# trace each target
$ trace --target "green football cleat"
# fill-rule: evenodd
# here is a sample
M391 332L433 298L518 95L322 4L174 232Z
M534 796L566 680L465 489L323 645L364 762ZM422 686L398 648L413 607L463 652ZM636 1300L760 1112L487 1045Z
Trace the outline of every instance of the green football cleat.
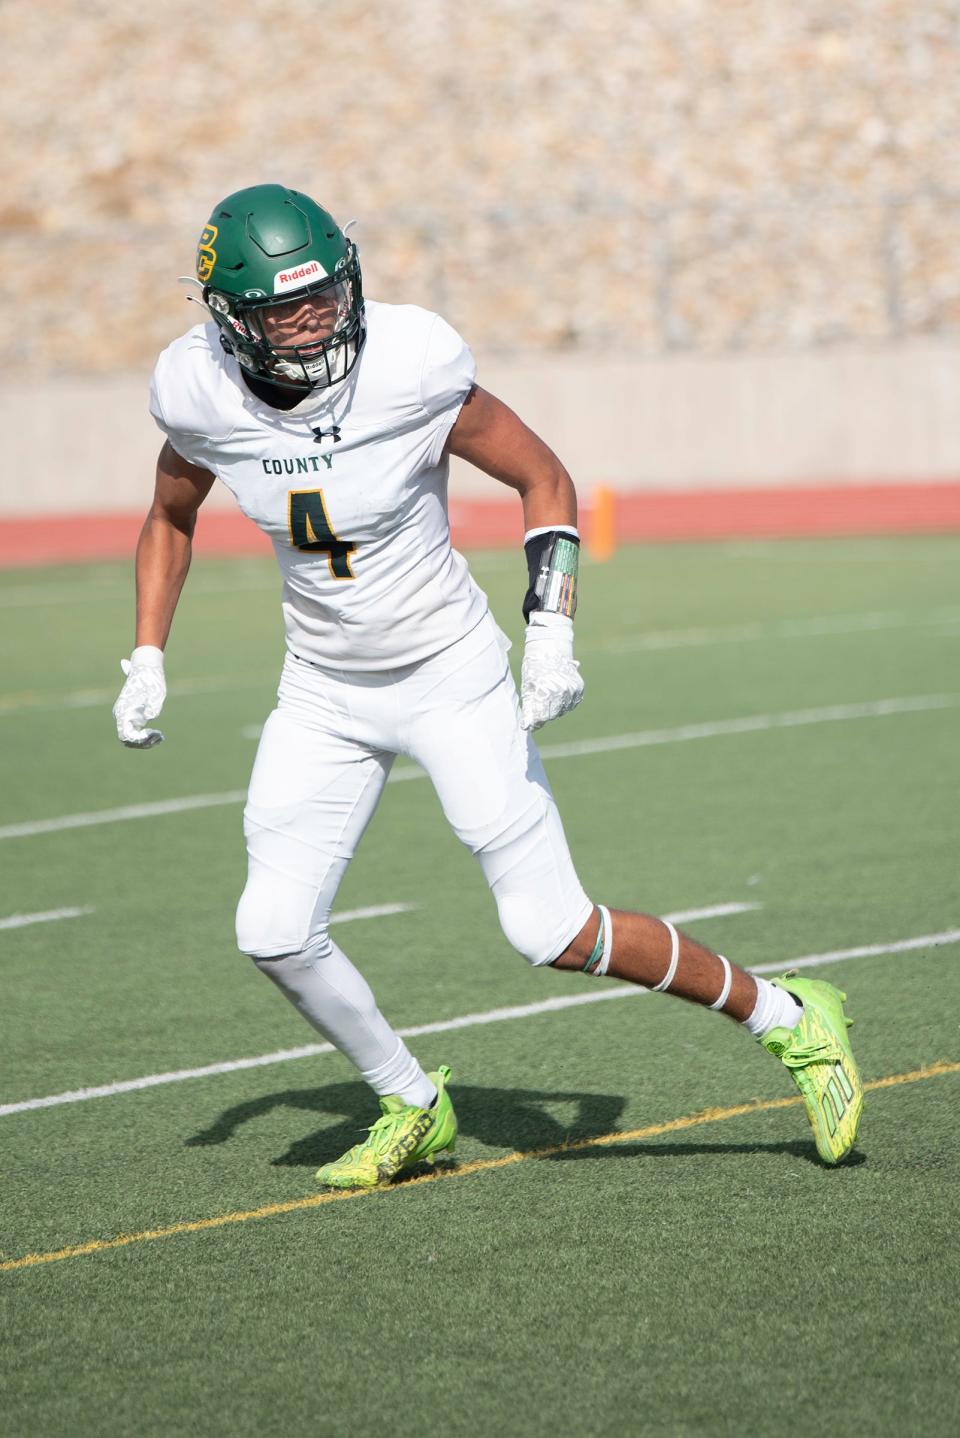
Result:
M795 971L790 971L772 981L793 995L805 1008L800 1022L792 1029L774 1028L759 1041L766 1049L780 1058L791 1073L802 1095L820 1158L827 1164L837 1164L849 1151L855 1142L862 1112L863 1090L858 1069L847 1038L846 1029L853 1021L845 1017L842 1005L847 995L827 982L795 978Z
M452 1073L448 1066L442 1064L437 1072L428 1075L437 1088L437 1098L433 1107L427 1109L405 1104L399 1096L380 1097L381 1116L368 1131L368 1137L334 1162L322 1166L316 1173L317 1183L338 1189L373 1188L388 1185L401 1171L421 1162L431 1164L442 1152L453 1153L457 1134L457 1120L446 1085Z

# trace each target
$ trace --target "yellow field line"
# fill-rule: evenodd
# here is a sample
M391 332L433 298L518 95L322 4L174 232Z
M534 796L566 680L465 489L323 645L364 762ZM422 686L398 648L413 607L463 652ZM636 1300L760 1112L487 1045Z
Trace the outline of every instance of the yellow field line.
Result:
M617 1131L536 1150L515 1152L498 1158L478 1160L405 1180L391 1191L403 1192L414 1186L463 1177L506 1167L533 1159L549 1158L567 1152L649 1138L735 1118L748 1114L795 1106L803 1102L799 1095L771 1100L759 1100L724 1108L717 1108L628 1131ZM29 1254L17 1259L0 1262L0 1272L8 1272L178 1235L203 1231L334 1203L365 1198L384 1189L327 1192L217 1216L70 1246L52 1252ZM870 1091L899 1086L960 1071L960 1061L939 1061L914 1071L892 1075L866 1083L864 1089Z

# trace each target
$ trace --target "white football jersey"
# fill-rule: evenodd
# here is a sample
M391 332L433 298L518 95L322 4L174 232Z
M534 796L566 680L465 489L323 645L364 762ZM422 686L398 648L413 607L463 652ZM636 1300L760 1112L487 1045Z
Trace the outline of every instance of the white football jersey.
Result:
M445 442L474 380L475 365L468 346L441 317L417 307L366 302L367 338L352 374L332 389L310 393L294 410L278 411L257 398L243 382L238 361L224 352L214 323L195 326L160 354L151 386L150 411L181 457L215 474L234 494L243 512L271 537L284 579L282 602L289 650L320 665L345 670L379 670L417 661L438 652L467 634L487 612L487 598L470 577L465 560L451 547L447 508L448 463Z

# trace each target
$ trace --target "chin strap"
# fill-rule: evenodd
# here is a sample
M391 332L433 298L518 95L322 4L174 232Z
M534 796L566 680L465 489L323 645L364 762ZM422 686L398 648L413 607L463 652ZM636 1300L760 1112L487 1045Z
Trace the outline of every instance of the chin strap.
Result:
M196 303L216 322L217 318L204 299L188 293L185 297L188 302ZM203 293L205 288L200 281L191 276L179 276L176 283L187 285L195 285ZM222 330L219 326L221 341L225 338Z

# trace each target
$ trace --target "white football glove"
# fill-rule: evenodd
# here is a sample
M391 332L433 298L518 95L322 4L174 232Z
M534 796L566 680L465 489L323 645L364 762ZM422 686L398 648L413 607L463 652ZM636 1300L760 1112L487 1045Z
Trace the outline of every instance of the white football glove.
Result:
M585 684L579 673L579 664L573 658L573 621L565 615L533 611L527 626L521 680L521 728L532 731L573 709L582 699Z
M153 646L146 645L135 648L129 660L121 659L121 668L127 677L112 711L116 721L118 737L125 746L135 748L148 748L162 741L164 736L160 730L144 728L145 723L159 715L166 697L166 688L163 664L163 651Z

